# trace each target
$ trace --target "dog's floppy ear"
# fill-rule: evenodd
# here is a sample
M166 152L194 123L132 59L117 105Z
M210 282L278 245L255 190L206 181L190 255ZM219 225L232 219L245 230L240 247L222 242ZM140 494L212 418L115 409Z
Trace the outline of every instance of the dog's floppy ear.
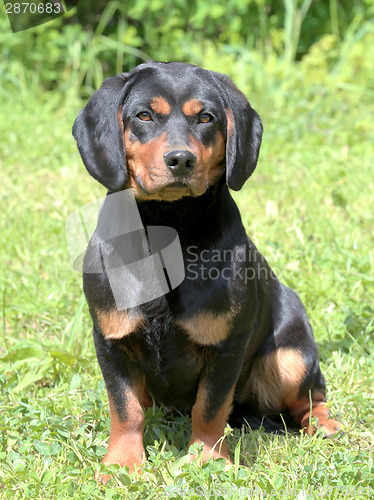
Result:
M253 172L257 164L261 142L263 129L260 118L256 111L252 108L244 95L233 83L226 75L216 74L224 91L227 119L226 165L226 176L227 182L230 188L236 191L240 190L245 182Z
M127 178L126 161L124 141L124 131L122 119L122 107L125 96L127 73L105 79L100 89L93 94L85 107L79 114L73 125L73 135L76 140L79 151L84 164L90 174L110 191L115 192L123 189Z

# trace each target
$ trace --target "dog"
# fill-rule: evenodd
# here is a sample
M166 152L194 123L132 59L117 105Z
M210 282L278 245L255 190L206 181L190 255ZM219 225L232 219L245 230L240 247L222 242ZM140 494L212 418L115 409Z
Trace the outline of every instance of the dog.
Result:
M184 63L147 62L136 67L133 71L108 78L90 99L75 121L73 131L82 160L89 173L109 191L106 200L122 190L131 190L144 226L166 226L177 231L185 267L185 276L181 283L164 295L139 305L118 310L106 270L84 273L84 289L93 323L93 334L98 361L106 384L110 408L111 428L108 449L102 463L125 465L132 471L144 462L143 431L144 409L155 403L191 414L192 428L190 443L202 443L202 459L222 457L231 464L226 443L222 438L227 421L236 425L247 422L256 427L263 425L266 430L277 430L279 426L270 416L282 414L285 419L311 435L315 430L315 417L327 436L335 435L341 424L330 418L326 402L324 378L319 367L318 351L305 310L296 293L280 283L245 231L239 211L228 189L240 190L256 168L262 137L262 126L259 116L242 93L227 76ZM99 230L91 238L91 249L106 245ZM119 254L127 248L119 245L110 249ZM110 215L104 223L110 226Z

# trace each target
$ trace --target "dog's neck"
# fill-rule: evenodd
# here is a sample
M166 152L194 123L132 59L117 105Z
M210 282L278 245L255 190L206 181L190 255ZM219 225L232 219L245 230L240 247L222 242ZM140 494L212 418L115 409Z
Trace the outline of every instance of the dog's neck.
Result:
M202 195L198 197L184 197L179 200L170 202L164 201L144 201L138 204L138 208L144 225L165 225L176 228L178 231L184 228L190 228L196 230L197 227L214 224L215 219L220 216L218 208L222 197L231 197L228 191L227 185L223 182L210 188Z

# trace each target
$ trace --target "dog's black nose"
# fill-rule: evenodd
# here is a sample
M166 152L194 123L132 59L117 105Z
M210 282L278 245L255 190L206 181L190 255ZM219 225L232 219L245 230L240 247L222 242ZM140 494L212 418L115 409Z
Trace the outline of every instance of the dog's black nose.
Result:
M165 163L172 173L177 177L181 177L186 176L192 171L196 164L197 159L195 154L188 150L174 150L169 152L164 155L164 159Z

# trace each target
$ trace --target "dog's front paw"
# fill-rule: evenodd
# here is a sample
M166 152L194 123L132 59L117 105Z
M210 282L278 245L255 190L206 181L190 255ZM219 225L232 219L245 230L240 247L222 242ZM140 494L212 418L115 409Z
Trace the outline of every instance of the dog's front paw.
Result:
M220 458L224 458L228 467L233 465L230 459L227 449L226 441L221 438L217 441L211 442L208 437L206 440L202 439L195 439L190 441L189 446L196 444L201 446L203 451L197 452L189 452L190 461L199 461L203 463L211 458L216 459Z
M305 433L310 436L314 434L317 430L321 428L324 432L324 436L328 438L332 437L341 431L342 424L338 421L330 418L322 418L318 417L318 425L315 425L309 422L309 417L307 422L302 427Z
M324 432L325 437L331 437L338 433L341 429L342 425L339 421L329 418L330 413L327 407L325 402L321 402L313 407L311 413L310 411L306 412L301 421L301 426L305 433L309 435L313 435L320 427ZM315 425L312 421L316 418L318 420L318 424Z
M137 469L141 468L145 461L145 454L143 445L132 441L134 440L128 439L125 447L120 443L115 444L111 443L108 448L108 452L104 457L102 461L103 465L109 465L116 464L122 467L126 465L129 469L129 473L133 473ZM96 473L94 478L105 485L112 477L110 474L105 474Z

